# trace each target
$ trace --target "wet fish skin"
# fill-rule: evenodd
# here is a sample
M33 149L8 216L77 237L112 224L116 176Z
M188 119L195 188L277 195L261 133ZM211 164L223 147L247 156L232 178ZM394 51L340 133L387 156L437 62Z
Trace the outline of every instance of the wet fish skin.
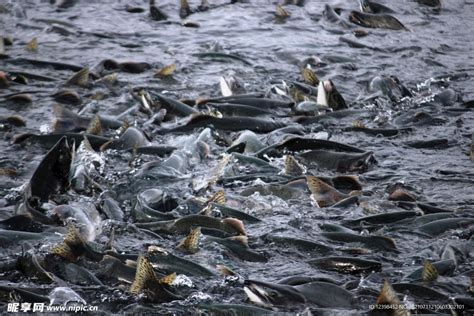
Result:
M68 176L72 159L71 148L68 143L66 137L62 137L48 152L38 166L29 182L29 195L37 197L42 201L47 201L50 195L65 192L69 187L69 180Z
M365 172L375 160L373 152L368 152L359 154L349 153L345 153L323 150L311 150L298 155L306 161L312 163L316 163L320 167L337 171L338 172Z
M273 314L274 311L261 308L250 305L234 304L203 304L196 306L199 311L203 310L211 313L217 315L231 314L234 315L266 315Z
M168 16L161 10L157 7L155 5L155 0L150 0L149 3L150 18L153 20L158 21L167 20L168 18Z
M169 273L175 272L193 276L209 277L214 276L214 272L194 262L174 255L169 252L165 251L154 251L147 254L151 263L156 266L161 270L163 270Z
M362 11L366 13L371 13L375 14L382 13L395 13L395 11L388 7L379 3L367 0L359 0L360 4L361 10Z
M205 241L215 242L222 245L230 251L234 255L238 258L242 260L253 262L268 262L266 256L262 254L251 249L248 245L246 236L240 236L234 237L222 238L207 236Z
M321 258L313 259L307 262L311 265L321 269L336 271L343 273L356 274L360 274L369 273L373 271L379 271L382 269L382 265L380 262L374 261L351 257L323 257Z
M313 251L316 253L330 253L334 249L330 247L321 243L317 243L309 240L296 238L293 237L281 236L271 234L267 234L262 238L268 243L272 242L278 245L290 246L299 249L306 251Z
M461 228L466 227L474 223L474 218L464 217L460 217L458 218L449 218L437 220L421 226L417 229L420 231L429 235L433 237L443 234L449 230Z
M399 20L387 14L376 14L364 13L356 11L351 11L349 18L350 21L358 25L366 27L377 28L382 28L396 30L408 30Z
M169 129L160 130L156 131L161 134L182 132L187 132L197 128L214 126L213 127L219 130L230 131L238 131L249 130L258 133L267 133L284 126L283 122L280 122L265 120L248 117L226 117L218 118L206 115L196 115L185 125Z
M385 251L393 251L397 249L396 245L394 240L388 237L384 236L363 236L355 234L342 232L327 232L325 233L321 233L321 236L334 241L354 243L360 243L369 248Z

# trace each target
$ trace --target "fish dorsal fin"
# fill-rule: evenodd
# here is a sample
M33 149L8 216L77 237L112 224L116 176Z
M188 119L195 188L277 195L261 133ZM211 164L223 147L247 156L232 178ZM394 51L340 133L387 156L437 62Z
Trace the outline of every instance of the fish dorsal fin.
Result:
M422 273L421 276L422 280L426 282L430 282L434 281L438 278L439 274L435 266L429 261L425 261L423 267Z
M74 253L70 246L64 242L61 243L56 245L50 250L50 254L54 254L58 255L67 260L73 262L77 261L78 257Z
M132 284L130 288L130 293L137 295L143 290L147 288L150 282L158 281L152 265L148 258L142 255L140 255L137 262L137 266L136 270L135 279Z
M27 43L27 47L26 45L27 50L34 52L36 52L37 51L39 46L38 43L37 39L35 36L31 41Z
M222 220L222 223L231 227L240 234L242 235L246 235L246 233L244 225L242 221L235 218L227 218Z
M277 5L275 15L280 18L287 18L291 16L291 13L284 9L281 5Z
M291 155L287 155L285 161L285 163L284 174L290 176L298 176L302 175L305 171L305 168L298 163L295 158Z
M88 85L90 70L88 67L85 67L79 71L75 74L69 79L66 82L67 85L76 85L81 87L85 87Z
M162 68L155 73L155 77L167 77L172 75L175 71L177 67L176 63L172 63L172 64L167 65Z
M191 253L196 253L199 249L199 241L201 234L201 228L199 227L195 227L197 228L192 229L188 236L183 239L178 245L177 248L185 251Z
M211 204L207 204L199 213L200 215L209 216L212 214L212 206Z
M85 244L84 240L79 231L74 224L70 223L68 225L68 230L64 238L64 243L65 243L71 247L82 246Z
M207 200L207 204L214 203L222 205L224 205L226 200L225 195L225 191L223 190L219 190L221 191L218 191Z
M320 80L312 69L306 67L301 70L302 76L304 80L306 83L316 87L317 86L319 85Z
M393 305L400 304L400 301L395 291L388 280L385 280L378 298L377 299L376 304L388 304Z
M314 176L306 176L308 187L310 190L314 199L318 204L319 207L323 207L332 205L347 197L347 196L343 194L333 187L329 185L320 179Z
M241 235L237 236L229 237L229 239L230 239L237 242L241 243L243 246L248 247L248 237L244 235Z
M87 149L89 151L95 152L95 151L92 146L87 136L85 135L84 134L83 144L85 149Z
M91 120L88 127L86 131L86 133L94 135L101 135L102 133L102 125L100 119L98 115L95 115Z
M177 276L176 272L174 272L164 277L159 280L159 283L165 285L170 285L175 281Z
M216 269L224 276L235 276L238 274L232 270L224 265L216 265Z

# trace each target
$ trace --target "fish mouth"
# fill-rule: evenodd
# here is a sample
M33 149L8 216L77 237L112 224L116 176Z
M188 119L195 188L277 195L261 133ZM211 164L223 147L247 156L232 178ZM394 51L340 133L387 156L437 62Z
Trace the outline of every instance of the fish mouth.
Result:
M305 297L299 292L291 286L270 283L261 281L253 280L245 280L244 283L245 287L267 304L272 305L282 305L288 302L295 302L306 303L307 301Z
M367 24L363 19L361 14L360 13L356 11L352 11L349 16L349 20L353 23L361 25L366 26Z
M374 157L374 153L371 151L368 152L363 154L359 157L358 157L353 161L351 163L349 167L349 171L352 172L364 172L368 170L369 166L371 163L375 163L376 161Z

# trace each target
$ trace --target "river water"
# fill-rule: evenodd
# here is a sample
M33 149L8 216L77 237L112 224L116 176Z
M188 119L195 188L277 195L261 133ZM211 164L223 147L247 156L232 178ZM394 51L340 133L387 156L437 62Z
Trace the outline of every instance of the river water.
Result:
M474 129L473 98L474 54L474 2L462 0L443 1L441 9L437 10L413 1L383 1L409 30L368 29L353 24L346 19L351 10L360 10L357 1L306 1L305 6L285 5L291 16L283 21L275 17L276 1L253 0L231 4L226 1L211 1L211 9L188 16L185 21L197 23L199 27L183 27L178 1L159 1L158 7L169 16L166 21L150 20L147 1L79 1L64 5L47 1L4 1L0 3L6 12L0 14L0 36L13 38L13 45L7 45L0 61L0 71L32 73L54 78L50 81L29 79L28 84L13 84L0 90L0 117L20 115L27 126L2 125L0 144L0 167L15 170L13 177L2 172L0 189L1 219L8 219L22 200L19 190L31 177L40 160L52 146L31 142L13 144L14 135L47 133L55 116L52 96L74 72L70 70L35 65L27 60L47 60L96 69L100 62L107 59L149 63L151 68L141 73L118 72L118 83L112 87L95 86L76 89L82 100L80 105L66 105L67 109L89 115L97 113L114 117L139 104L131 92L140 88L176 99L193 99L221 96L219 81L221 76L233 75L241 79L247 93L265 92L283 80L302 81L300 68L308 58L320 59L313 69L320 79L331 79L350 108L361 109L363 114L304 126L304 137L315 137L326 131L332 140L373 152L377 163L358 176L364 192L359 204L341 208L318 208L308 193L292 198L244 191L263 183L264 179L224 184L220 182L206 190L194 191L195 184L216 167L227 147L209 139L210 155L182 171L180 180L134 179L146 162L165 159L147 155L136 157L127 152L108 150L101 154L106 165L98 183L115 193L126 217L123 222L110 221L102 214L101 232L94 241L105 246L113 226L117 227L116 248L123 253L143 252L147 245L157 245L215 271L215 264L224 264L245 278L270 282L297 275L329 277L357 298L352 308L338 311L368 311L385 279L397 284L427 260L433 262L455 258L455 269L428 286L450 297L473 297L468 291L474 273L472 223L431 237L418 233L414 220L353 228L357 233L387 236L395 240L397 251L373 250L361 255L350 254L340 247L365 247L361 244L330 241L322 236L321 224L336 224L374 214L418 209L387 200L390 188L399 183L420 202L455 212L454 217L474 218L474 165L469 156ZM251 248L266 255L268 262L249 262L232 255L221 246L202 237L200 251L193 255L183 255L173 249L184 235L152 236L139 231L130 233L125 227L136 224L129 214L138 194L149 187L164 190L181 205L192 197L206 197L224 188L228 205L259 218L261 222L245 224ZM163 313L186 313L202 311L199 304L250 304L239 282L225 282L222 276L190 277L194 286L179 288L182 300L152 306L127 294L127 283L102 280L103 285L94 290L92 286L66 283L92 305L98 305L102 311L116 313L150 308ZM361 257L383 263L382 271L359 275L324 270L308 264L308 260L329 255ZM124 115L129 124L147 133L153 143L181 147L198 135L202 128L182 135L158 132L167 124L144 124L150 116L141 112ZM418 112L428 113L435 120L389 137L366 134L348 129L356 119L373 128L400 128L402 118L411 119ZM369 84L376 77L396 76L414 95L397 102L375 95ZM266 234L295 237L326 244L334 249L328 253L307 252L265 241ZM37 290L46 296L57 284L43 282L16 272L2 271L3 283ZM298 312L322 310L316 303L289 303L273 306L274 311ZM100 202L99 192L81 195L72 191L66 194L68 203ZM329 21L323 13L327 4L340 10L340 16L350 27ZM0 250L7 258L17 258L23 254L19 243L11 242ZM204 58L195 54L216 51L240 56L249 63L227 58ZM155 78L154 71L173 63L178 67L171 78ZM416 303L446 303L429 297L425 299L400 291L400 298ZM33 102L24 104L5 100L10 95L18 92L29 93ZM342 174L335 171L310 169L308 173L326 178ZM48 252L48 244L30 242L34 251L39 257ZM418 148L411 143L439 139L441 145ZM95 274L98 263L85 260L78 263ZM300 127L290 116L280 117L269 115L272 119ZM270 164L282 170L285 158L271 158ZM355 29L365 29L369 34L358 39L352 34ZM33 52L25 47L34 37L39 48ZM126 6L144 8L144 12L129 13ZM241 134L223 132L231 141ZM115 131L106 131L104 135L112 137ZM191 1L191 7L197 7L199 1ZM260 134L260 139L265 142L268 135ZM354 47L347 40L362 44ZM454 249L451 258L447 247Z

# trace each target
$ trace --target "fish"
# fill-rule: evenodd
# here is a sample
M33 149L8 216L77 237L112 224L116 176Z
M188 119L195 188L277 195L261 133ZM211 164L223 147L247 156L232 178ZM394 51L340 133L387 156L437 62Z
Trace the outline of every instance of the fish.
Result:
M437 8L441 8L441 1L439 0L414 0L417 2L423 5L425 5L431 7Z
M196 307L200 311L204 311L214 315L222 315L226 314L235 315L269 315L275 313L271 310L265 309L257 307L251 305L235 304L217 304L214 303L210 304L201 304Z
M201 233L201 228L199 227L195 227L197 228L192 229L187 237L180 241L181 242L177 245L177 249L181 250L188 253L193 254L199 251L199 240Z
M468 217L460 217L456 218L449 218L436 220L418 227L418 230L429 235L433 237L443 234L452 229L457 229L471 225L474 223L474 218Z
M375 225L380 224L387 224L397 222L405 219L409 219L420 215L420 213L415 211L398 211L394 212L390 212L372 215L356 219L343 221L351 226L358 226L362 224L362 223Z
M167 65L162 68L156 72L154 76L159 78L168 77L172 75L175 71L177 67L176 63L172 63L172 64Z
M384 308L382 307L377 307L380 305L386 305L393 306L392 314L398 316L405 316L410 315L410 313L401 302L392 286L388 280L385 280L380 292L380 294L377 299L376 304L376 308Z
M301 73L303 78L306 83L312 86L316 87L318 86L320 81L319 79L313 70L307 67L303 68L302 67Z
M56 216L65 223L68 223L69 221L73 221L80 232L82 237L87 241L93 241L100 234L101 230L101 221L100 216L94 204L90 203L86 203L78 204L72 203L67 205L59 205L51 210L51 214Z
M320 254L322 253L325 254L332 252L333 248L321 243L319 243L304 239L296 238L288 236L282 236L270 234L266 234L263 238L268 243L274 243L278 245L284 246L285 250L288 246L292 248L296 248L306 252L312 252Z
M358 258L352 257L322 257L315 259L309 260L308 263L314 267L326 270L335 271L342 273L357 274L365 274L370 273L374 271L378 271L382 270L382 265L380 262Z
M222 59L227 59L239 61L246 65L251 66L253 66L253 64L245 58L235 54L232 54L220 52L207 52L203 53L195 53L191 55L200 58Z
M89 83L89 80L90 70L88 67L84 67L70 78L70 79L67 80L65 84L68 85L75 85L81 87L88 87Z
M225 238L221 238L217 237L207 236L205 241L215 242L222 245L232 253L233 255L242 260L253 262L267 262L266 256L262 254L251 249L248 244L248 240L247 236L237 236Z
M231 74L231 75L220 77L219 82L221 90L221 92L224 97L228 97L237 94L242 94L246 93L245 85L242 81L242 80Z
M207 115L198 114L191 117L184 125L169 129L165 129L158 131L160 134L175 133L182 133L191 131L197 128L213 126L217 129L228 131L240 131L249 130L258 133L267 133L277 129L283 127L283 123L279 122L248 117L226 117L218 118Z
M75 90L67 89L62 89L52 95L55 101L61 103L73 105L79 105L83 102L80 96Z
M161 106L166 109L168 114L171 114L181 116L187 116L198 112L197 110L179 101L165 96L161 94L152 93L151 96L158 101Z
M318 207L325 207L330 206L348 197L348 195L340 192L333 187L332 187L318 178L314 176L306 176L307 183L310 190L312 199L316 202Z
M274 305L282 305L291 302L306 303L307 299L300 293L291 286L287 285L286 285L248 279L244 281L244 290L247 296L252 303L265 307L270 307Z
M27 43L26 49L32 52L37 52L38 50L38 41L36 37L34 37L31 41Z
M295 177L303 175L306 172L305 167L298 163L295 158L291 155L287 155L285 159L285 161L284 174L290 176L295 176Z
M391 238L384 236L364 236L351 233L343 232L325 232L320 235L330 240L342 242L356 243L360 243L369 248L374 249L385 251L392 251L397 249L396 246L395 241Z
M277 5L276 9L275 16L280 19L286 19L290 17L291 15L291 13L289 12L280 5Z
M180 5L179 14L180 18L184 19L185 18L193 13L191 9L187 0L180 0Z
M439 274L435 266L429 261L425 261L421 275L421 279L426 282L430 282L434 281L438 278Z
M157 267L160 270L170 273L174 272L191 276L210 277L214 276L214 272L192 261L176 256L169 252L164 249L157 247L149 247L147 254L148 257L153 266Z
M42 201L48 201L50 195L63 193L69 188L70 182L68 176L72 159L72 150L68 142L66 137L62 137L48 152L38 166L30 180L26 191L28 196L33 196L38 198Z
M130 293L137 295L144 292L146 296L149 301L157 303L167 302L181 299L181 297L176 295L166 288L164 284L158 279L155 273L152 265L149 259L146 256L142 255L138 257L136 273L134 281L129 289Z
M345 21L340 18L338 14L330 5L326 4L325 5L323 13L323 14L329 22L340 24L339 25L346 29L350 27Z
M298 155L298 157L303 159L304 162L313 165L315 164L317 167L332 170L339 172L363 172L367 171L370 165L375 162L374 153L371 151L363 153L351 153L339 152L324 150L310 150Z
M142 223L137 223L136 226L142 228L149 229L153 231L168 233L187 233L192 227L199 226L202 228L207 228L216 229L232 235L246 235L243 223L239 220L231 218L219 219L202 215L189 215L175 220L167 221L162 221Z
M387 14L378 14L364 13L356 11L351 11L349 16L349 20L353 23L361 26L373 28L380 28L396 30L408 30L399 20L392 16Z
M395 11L388 7L379 3L368 0L360 0L359 2L361 11L365 13L379 14L380 13L395 13Z
M161 10L155 5L155 0L150 0L149 3L150 18L155 21L160 21L167 20L168 18L168 16Z

